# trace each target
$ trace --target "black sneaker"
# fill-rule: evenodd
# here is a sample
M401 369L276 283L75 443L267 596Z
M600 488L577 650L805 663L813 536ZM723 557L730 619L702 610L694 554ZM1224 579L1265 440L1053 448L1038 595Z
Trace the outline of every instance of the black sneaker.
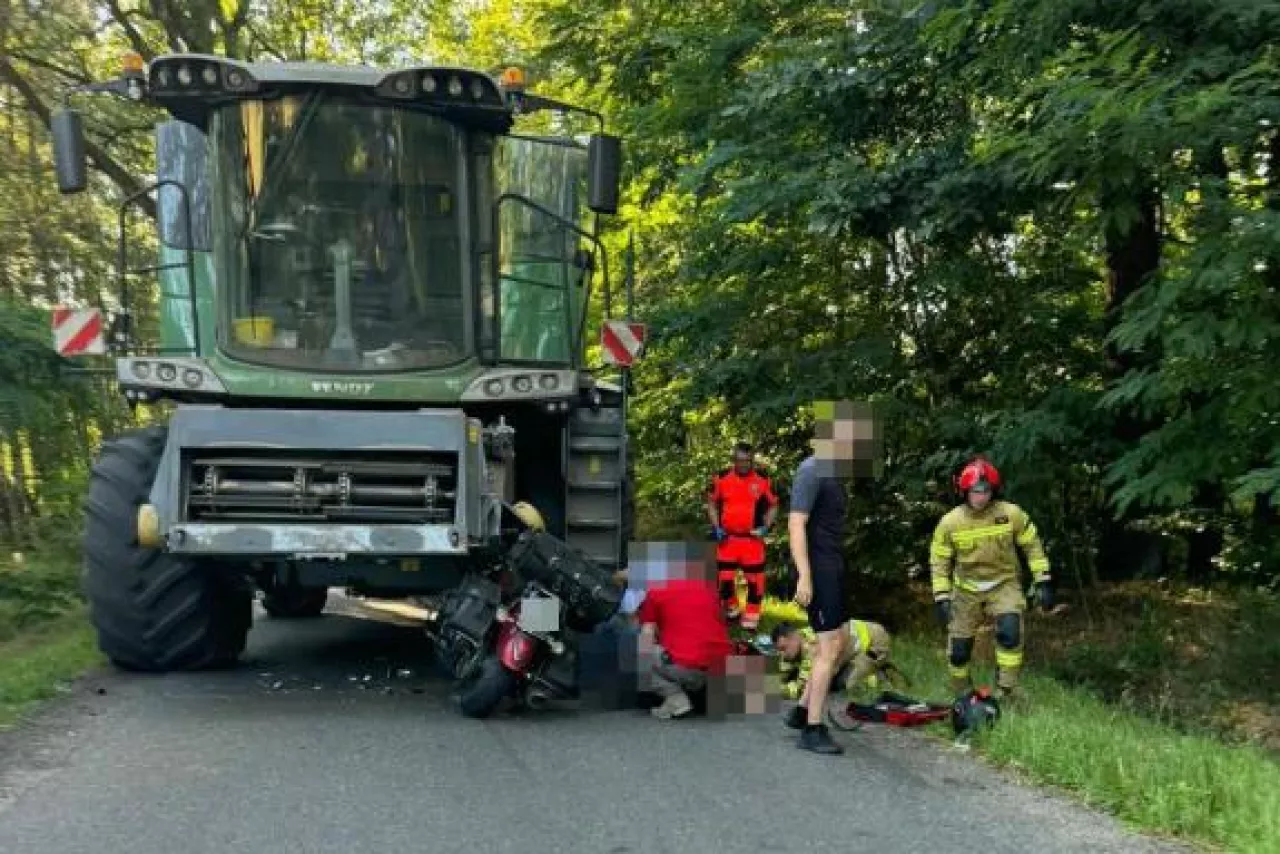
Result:
M784 723L788 728L796 730L803 730L807 722L807 708L801 705L797 705L790 710L784 718Z
M826 727L823 723L815 726L806 727L802 733L797 747L817 753L832 755L840 755L845 751L841 746L832 740Z

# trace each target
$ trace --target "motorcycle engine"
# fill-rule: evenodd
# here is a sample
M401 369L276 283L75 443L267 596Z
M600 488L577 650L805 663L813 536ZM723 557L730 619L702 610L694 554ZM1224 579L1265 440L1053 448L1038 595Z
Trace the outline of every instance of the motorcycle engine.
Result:
M487 578L470 577L459 587L447 595L441 607L434 635L437 656L448 671L460 679L480 660L490 632L496 621L500 598L499 587Z

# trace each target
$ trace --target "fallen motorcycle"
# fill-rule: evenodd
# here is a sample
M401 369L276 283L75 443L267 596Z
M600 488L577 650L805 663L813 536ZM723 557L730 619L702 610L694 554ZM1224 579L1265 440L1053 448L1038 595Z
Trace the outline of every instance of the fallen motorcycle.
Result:
M506 699L529 709L543 709L551 700L572 699L578 696L577 676L578 634L588 632L614 615L621 605L623 590L608 571L601 568L581 552L542 531L524 531L492 575L473 575L445 598L434 625L427 630L435 644L438 660L455 679L455 695L460 711L467 717L484 718L492 714Z

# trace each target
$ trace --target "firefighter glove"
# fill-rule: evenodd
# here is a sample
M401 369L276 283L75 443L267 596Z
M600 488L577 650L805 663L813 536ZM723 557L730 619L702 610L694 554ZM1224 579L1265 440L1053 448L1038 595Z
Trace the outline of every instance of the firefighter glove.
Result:
M940 624L945 628L949 627L952 615L952 604L949 598L935 600L935 614Z
M1046 611L1052 611L1055 601L1052 587L1050 581L1046 580L1036 583L1036 589L1039 603L1042 609Z

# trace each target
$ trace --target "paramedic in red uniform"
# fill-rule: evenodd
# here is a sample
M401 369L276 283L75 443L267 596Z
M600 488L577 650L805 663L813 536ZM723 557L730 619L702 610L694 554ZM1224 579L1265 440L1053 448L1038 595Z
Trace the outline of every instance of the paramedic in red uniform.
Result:
M765 588L765 536L775 520L779 503L769 478L754 466L754 449L749 444L739 443L733 448L733 466L720 472L713 478L708 494L708 514L717 544L717 560L721 602L729 619L737 619L739 614L736 587L736 573L741 568L748 583L747 602L741 625L746 628L754 628L758 625Z

